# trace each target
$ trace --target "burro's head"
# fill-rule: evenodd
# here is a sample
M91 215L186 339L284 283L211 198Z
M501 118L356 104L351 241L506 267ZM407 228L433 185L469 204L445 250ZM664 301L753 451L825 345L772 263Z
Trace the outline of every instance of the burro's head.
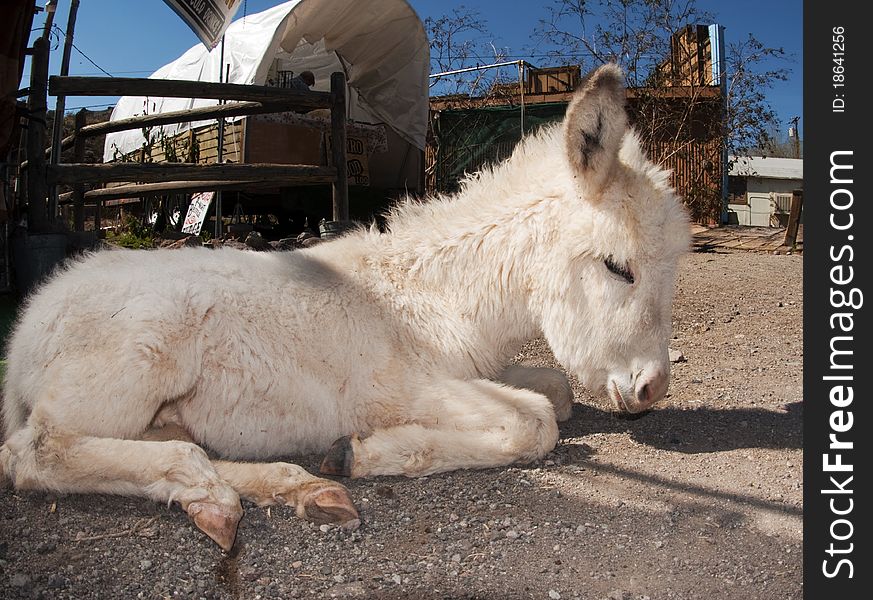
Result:
M670 373L668 350L671 326L671 311L678 260L688 251L690 234L686 211L669 184L669 173L651 163L641 150L639 138L628 128L622 72L617 66L605 65L587 76L568 107L562 129L554 131L551 160L556 178L551 206L554 230L542 237L542 270L534 279L533 310L540 312L542 329L557 359L592 391L606 391L618 410L636 414L666 396Z

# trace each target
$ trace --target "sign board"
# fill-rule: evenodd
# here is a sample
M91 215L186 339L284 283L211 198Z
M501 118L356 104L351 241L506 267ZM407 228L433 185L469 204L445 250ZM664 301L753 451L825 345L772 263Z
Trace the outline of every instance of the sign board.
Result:
M199 235L208 210L215 193L210 191L193 194L191 200L183 225L182 232L195 235Z
M368 186L370 182L368 158L366 141L364 139L351 136L347 136L347 169L349 185L355 185Z
M366 140L361 137L357 137L350 135L347 138L347 157L346 155L348 185L370 186L369 164ZM331 141L329 137L327 140L329 150Z
M216 47L242 3L241 0L164 0L194 32L199 38L210 50Z

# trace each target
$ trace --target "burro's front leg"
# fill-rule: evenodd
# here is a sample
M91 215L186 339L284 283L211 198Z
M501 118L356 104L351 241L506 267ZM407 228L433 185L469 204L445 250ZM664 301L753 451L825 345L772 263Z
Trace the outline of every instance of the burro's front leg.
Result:
M421 476L459 469L488 468L502 466L517 462L529 462L542 457L555 447L559 436L555 412L549 399L543 394L487 380L449 380L418 387L403 415L384 415L385 420L404 424L375 429L365 438L354 435L339 439L329 451L321 466L322 473L358 477L389 475Z
M213 464L221 478L230 484L240 496L261 506L285 504L294 507L298 516L317 523L336 523L347 529L356 529L360 523L359 516L347 489L338 483L311 475L300 466L284 462L262 463L244 463L216 460Z
M545 395L552 403L558 423L568 420L572 414L573 391L567 376L562 372L556 369L544 367L532 367L512 364L506 367L498 378L499 381L515 387L528 389Z

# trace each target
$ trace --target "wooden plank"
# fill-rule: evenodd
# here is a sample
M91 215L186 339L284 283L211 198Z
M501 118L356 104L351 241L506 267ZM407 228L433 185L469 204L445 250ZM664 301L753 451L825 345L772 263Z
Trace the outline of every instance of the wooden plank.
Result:
M754 250L763 249L773 244L769 239L750 239L748 240L743 240L738 247L745 250Z
M333 183L337 177L337 168L307 165L257 164L233 164L147 163L108 163L106 164L69 164L47 165L47 182L72 184L98 182L129 182L156 183L169 181L242 180L261 180L275 183L294 184L304 184Z
M185 80L174 80L139 78L52 76L49 80L49 94L57 96L140 96L186 98L205 98L223 100L280 103L290 108L303 109L331 108L332 94L327 92L303 91L286 88L263 86L205 82Z
M131 197L160 195L177 192L184 192L191 193L201 191L223 190L228 191L245 191L277 188L279 184L260 180L238 181L187 181L144 184L131 184L87 191L83 196L86 201L98 201ZM71 199L71 195L65 194L60 197L60 203L68 203Z
M218 144L218 137L213 130L212 132L214 135L198 137L198 145L201 151L212 148L217 148ZM229 133L225 133L224 140L225 150L229 146L233 146L234 144L238 144L236 132Z
M198 159L199 164L216 164L218 156L217 146L212 146L211 148L201 149ZM223 160L230 163L240 163L239 154L236 150L224 151Z
M140 116L94 124L84 127L81 132L82 136L91 137L116 132L145 127L153 127L177 123L200 121L221 117L226 118L258 114L265 114L289 111L291 107L279 104L270 104L258 102L236 102L227 104L209 107L205 107Z
M347 151L345 76L341 71L331 74L331 94L334 100L331 110L331 136L332 162L336 172L336 176L333 182L333 220L349 220L348 190Z
M247 120L246 136L250 143L246 147L246 161L255 163L267 161L282 163L307 164L323 164L322 155L322 146L323 134L320 129L297 124L268 122L255 120Z
M803 195L802 190L793 190L792 195L791 207L788 224L785 235L783 245L793 247L796 245L800 218L802 211L802 207Z

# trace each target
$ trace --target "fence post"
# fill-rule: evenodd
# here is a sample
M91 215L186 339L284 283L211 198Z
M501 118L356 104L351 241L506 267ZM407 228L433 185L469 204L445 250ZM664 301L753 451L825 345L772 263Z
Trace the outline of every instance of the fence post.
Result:
M94 209L94 228L96 233L97 239L102 239L103 235L101 229L102 225L101 221L102 215L102 206L103 202L101 199L97 199Z
M86 149L85 142L85 137L81 134L81 130L86 124L87 109L82 109L75 114L74 131L74 136L73 163L84 163ZM74 230L80 232L85 230L84 195L84 187L81 183L73 186L72 204L73 202L73 212ZM58 152L60 148L58 144Z
M802 212L803 194L802 190L793 190L789 219L785 237L783 245L791 248L795 247L799 227L799 223Z
M28 163L27 186L28 207L27 211L28 221L28 231L33 232L42 232L48 229L46 169L45 149L46 145L47 87L49 60L49 42L44 36L34 40L31 68L30 92L28 102L27 157Z
M336 170L336 179L333 185L333 217L335 221L349 220L347 162L346 101L345 75L341 72L336 72L331 75L331 93L332 97L331 118L331 138L332 160Z

